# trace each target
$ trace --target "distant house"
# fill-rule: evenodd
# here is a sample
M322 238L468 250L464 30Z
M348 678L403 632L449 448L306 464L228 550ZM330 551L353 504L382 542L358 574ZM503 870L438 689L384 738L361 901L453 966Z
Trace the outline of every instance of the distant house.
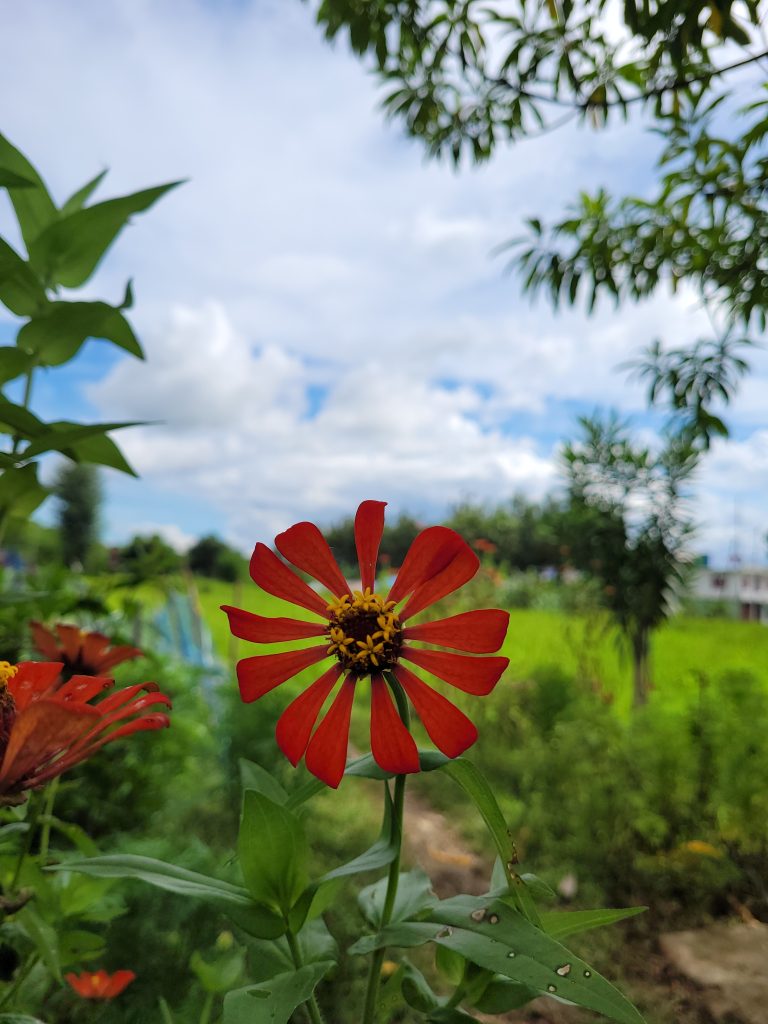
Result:
M697 598L708 601L717 601L732 606L737 616L744 621L760 622L768 625L768 567L743 567L718 570L706 567L699 570L693 582L692 591Z

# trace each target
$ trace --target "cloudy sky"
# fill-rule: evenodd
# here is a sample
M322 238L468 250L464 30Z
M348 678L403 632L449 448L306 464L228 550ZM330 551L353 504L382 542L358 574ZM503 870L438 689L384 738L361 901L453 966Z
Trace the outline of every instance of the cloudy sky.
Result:
M71 367L50 371L36 385L34 409L46 417L153 421L121 435L123 447L142 477L139 481L107 473L106 539L119 543L137 531L158 530L177 543L213 531L246 550L298 519L331 522L370 496L429 519L463 499L500 502L519 492L538 498L558 485L557 452L580 414L614 406L648 430L644 391L616 367L658 336L678 345L708 332L708 323L693 295L660 296L640 306L554 314L542 303L530 304L494 249L518 232L525 215L556 216L579 188L645 189L651 180L654 144L639 123L601 133L570 128L508 148L482 169L427 163L421 148L381 115L376 82L341 44L329 47L313 24L311 4L286 0L30 0L4 10L5 53L0 69L0 92L6 99L1 130L33 160L60 201L104 166L110 169L101 197L181 178L189 180L126 230L87 289L89 296L116 301L132 276L137 300L131 316L147 350L146 364L127 358L103 343L90 341ZM733 440L715 447L696 484L701 548L724 561L737 532L742 556L763 558L768 459L765 401L768 361L761 354L732 414ZM0 232L14 240L13 226L3 198ZM0 321L0 337L11 340L14 325Z

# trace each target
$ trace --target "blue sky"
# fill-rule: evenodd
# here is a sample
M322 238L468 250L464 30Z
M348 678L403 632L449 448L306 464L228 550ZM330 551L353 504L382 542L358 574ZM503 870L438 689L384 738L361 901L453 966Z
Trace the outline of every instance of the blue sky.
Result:
M0 129L38 165L59 200L108 165L102 197L184 177L190 181L128 227L87 289L89 296L117 300L131 276L137 293L131 317L147 349L146 364L91 341L73 365L47 373L36 385L35 410L50 418L152 420L156 425L124 432L121 443L141 474L139 482L107 473L106 539L120 543L137 530L159 530L179 545L204 532L216 532L245 550L300 518L331 522L371 496L430 519L460 500L502 501L519 491L537 499L558 485L557 450L581 413L614 406L650 431L643 388L615 369L657 336L679 345L708 332L694 294L660 295L640 306L559 313L525 299L494 249L518 232L527 215L556 216L577 190L604 184L617 191L649 188L655 143L637 122L602 133L571 128L502 150L488 166L459 170L427 161L420 147L382 118L376 82L342 45L328 46L312 23L312 5L295 0L247 0L226 4L185 0L35 1L5 11L6 36L25 45L8 47L0 71L2 95L13 96ZM732 413L733 441L716 445L695 486L701 548L723 561L733 538L736 517L742 554L762 553L768 450L764 400L768 361L761 352ZM0 233L15 238L5 204L0 209ZM0 339L10 338L13 324L0 322Z

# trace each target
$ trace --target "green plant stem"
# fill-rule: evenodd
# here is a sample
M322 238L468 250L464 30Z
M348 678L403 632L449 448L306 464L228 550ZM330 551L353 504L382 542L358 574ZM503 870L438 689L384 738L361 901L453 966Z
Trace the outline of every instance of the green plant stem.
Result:
M390 922L396 899L400 870L404 800L406 775L398 775L395 780L393 807L392 827L398 840L396 856L390 864L384 905L381 920L381 930ZM363 1018L363 1024L374 1024L381 971L386 951L383 947L374 951L370 964Z
M40 842L40 856L41 862L44 866L48 856L50 840L51 824L55 801L60 782L60 777L56 777L47 787L45 797L45 802L42 815L43 819L43 824Z
M14 980L0 998L0 1010L4 1009L12 999L37 963L39 958L37 953L31 953L27 960L19 970Z
M28 409L31 400L33 379L35 368L33 364L26 373L25 385L22 403L23 409ZM11 455L14 456L18 453L18 449L22 439L21 435L14 435L13 440Z
M30 851L39 816L39 806L36 794L30 792L27 820L29 827L19 852L11 884L9 889L14 890L19 880L24 861Z
M200 1015L199 1024L209 1024L214 1000L214 993L208 992L206 995Z
M286 937L292 959L297 970L303 966L303 960L299 944L296 935L289 929L286 934ZM313 992L310 997L304 1004L307 1009L312 1024L325 1024L323 1016Z

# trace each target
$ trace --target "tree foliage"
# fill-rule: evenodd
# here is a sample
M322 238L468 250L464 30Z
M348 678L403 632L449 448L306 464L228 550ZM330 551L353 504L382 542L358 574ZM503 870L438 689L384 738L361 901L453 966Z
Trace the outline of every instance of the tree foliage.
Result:
M103 497L97 469L89 464L68 463L63 465L58 472L53 488L58 501L57 517L62 559L68 567L78 566L82 568L86 566L93 546L98 539L99 509Z
M569 491L569 513L565 520L570 560L576 567L600 581L603 600L629 645L634 667L636 704L645 703L650 685L649 660L650 633L668 617L673 590L685 577L687 547L692 529L686 505L685 488L698 462L699 451L679 436L669 436L663 449L655 453L633 441L626 425L613 416L581 418L582 437L564 447L563 456Z
M500 143L519 140L577 119L601 128L639 109L664 142L651 195L614 196L604 188L577 196L560 218L529 217L526 234L512 241L513 264L529 293L544 292L555 306L585 301L590 312L601 295L618 302L646 298L662 286L692 285L717 319L712 338L666 352L659 342L659 387L673 362L687 379L685 403L699 417L695 428L700 441L725 432L722 395L690 367L700 365L703 345L719 349L719 362L709 363L730 395L745 369L744 350L751 328L765 329L768 304L768 206L765 193L768 96L754 69L768 54L759 29L759 0L626 0L622 5L591 0L321 0L316 17L330 39L347 32L353 50L372 59L385 88L384 108L436 156L486 161ZM732 89L734 80L752 87L753 99L739 110Z

